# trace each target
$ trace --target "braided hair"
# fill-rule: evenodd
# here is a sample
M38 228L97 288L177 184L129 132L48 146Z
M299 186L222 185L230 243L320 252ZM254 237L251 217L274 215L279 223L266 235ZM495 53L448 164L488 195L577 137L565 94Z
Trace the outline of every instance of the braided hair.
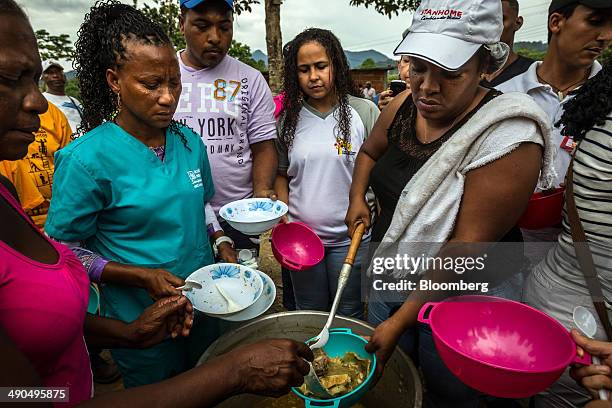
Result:
M346 143L350 143L350 127L352 115L348 99L349 94L355 94L354 86L351 76L348 62L339 40L331 31L317 28L310 28L297 35L293 40L286 45L283 51L284 59L283 90L285 94L285 102L282 113L282 131L279 138L289 147L292 145L299 116L305 96L299 84L298 79L297 55L300 48L305 44L315 42L325 49L333 71L333 91L337 97L339 106L334 113L337 123L335 133L342 137Z
M607 117L612 110L612 61L608 61L601 71L596 76L585 83L580 89L577 95L565 104L564 113L561 119L555 126L563 125L562 134L572 136L576 142L581 140L590 129L596 125L600 126L604 124Z
M128 61L125 44L126 41L135 41L141 44L172 47L171 41L160 25L152 21L140 11L129 5L123 4L116 0L103 0L95 3L86 16L78 32L78 38L75 44L75 60L74 65L80 88L83 107L83 112L81 124L78 129L79 136L85 133L105 122L113 120L119 107L117 98L107 83L106 74L107 69L118 69ZM178 122L172 120L169 126L169 130L181 138L184 145L188 148L186 139L180 130Z

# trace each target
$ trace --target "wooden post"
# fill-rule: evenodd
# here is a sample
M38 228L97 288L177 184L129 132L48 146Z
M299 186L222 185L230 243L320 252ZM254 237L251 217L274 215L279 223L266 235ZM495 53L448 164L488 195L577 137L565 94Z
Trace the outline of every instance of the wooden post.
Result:
M266 36L266 40L268 59L269 81L269 85L274 95L278 94L282 86L283 60L282 55L282 36L280 22L280 8L283 0L265 0L265 14Z

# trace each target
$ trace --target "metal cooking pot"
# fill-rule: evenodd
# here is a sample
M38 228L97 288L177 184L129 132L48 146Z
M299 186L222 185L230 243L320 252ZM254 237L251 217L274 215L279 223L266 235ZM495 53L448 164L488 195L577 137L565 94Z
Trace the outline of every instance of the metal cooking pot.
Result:
M298 311L273 314L258 319L225 334L210 346L199 360L198 365L238 346L251 343L268 338L287 338L299 341L304 341L318 334L328 318L328 313L310 311ZM367 393L360 402L366 407L385 408L420 408L422 404L422 387L419 374L411 359L397 348L386 366L383 377L375 387ZM333 327L349 328L356 334L364 336L371 336L374 329L362 321L336 315ZM246 394L233 397L218 406L226 408L239 408L250 407L265 398Z

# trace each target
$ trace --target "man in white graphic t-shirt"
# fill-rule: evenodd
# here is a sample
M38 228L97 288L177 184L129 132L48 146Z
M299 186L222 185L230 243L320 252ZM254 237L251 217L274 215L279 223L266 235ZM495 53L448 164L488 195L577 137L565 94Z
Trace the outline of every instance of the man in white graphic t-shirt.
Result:
M275 107L269 87L259 71L227 55L233 36L233 0L181 0L180 27L187 44L186 49L178 52L182 81L182 92L174 119L189 126L201 136L207 148L216 192L210 203L216 214L223 205L233 201L254 196L276 198L276 194L273 188L277 167L277 155L274 143L276 132L274 113ZM236 248L257 248L248 238L222 221L221 226L225 232L235 243ZM213 234L213 241L222 240L219 244L227 244L227 237L218 238Z
M49 59L42 62L43 72L42 79L46 86L46 90L43 94L45 98L59 108L68 120L72 131L75 133L82 120L82 107L80 103L77 99L65 94L66 78L63 67L55 60Z

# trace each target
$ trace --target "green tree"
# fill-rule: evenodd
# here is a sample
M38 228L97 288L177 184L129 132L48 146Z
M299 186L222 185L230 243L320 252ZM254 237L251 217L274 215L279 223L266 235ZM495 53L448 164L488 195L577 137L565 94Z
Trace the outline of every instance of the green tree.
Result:
M599 60L602 64L611 63L612 63L612 47L609 47L605 50L604 50L599 59Z
M263 72L267 70L264 62L260 60L256 61L252 58L252 53L250 47L247 45L239 42L234 39L228 52L229 55Z
M78 81L76 77L71 79L66 82L65 90L66 94L70 96L80 100L80 91Z
M180 30L178 16L179 18L180 11L179 2L174 0L152 0L153 5L145 4L140 8L138 6L138 0L133 0L133 6L140 9L146 16L160 25L166 33L172 42L175 48L180 49L185 48L185 40Z
M376 68L376 64L374 60L371 58L366 58L368 59L364 60L360 66L361 69L369 69Z
M529 58L539 61L543 60L544 57L546 53L546 51L537 51L532 49L520 48L519 49L515 49L515 52L520 55Z
M350 5L355 6L363 6L367 8L371 6L379 13L384 15L390 18L395 15L396 17L400 12L411 11L416 9L420 3L420 0L350 0Z
M185 40L180 30L179 19L180 9L179 2L175 0L151 0L152 4L144 4L140 8L137 0L133 0L133 6L141 11L152 20L160 24L169 37L176 49L185 49ZM234 9L237 15L243 12L252 12L251 5L260 3L258 0L240 0L234 2Z
M37 30L35 34L37 41L40 54L43 60L50 59L60 59L69 60L73 58L74 50L69 35L65 34L55 35L50 35L46 30L43 29Z

